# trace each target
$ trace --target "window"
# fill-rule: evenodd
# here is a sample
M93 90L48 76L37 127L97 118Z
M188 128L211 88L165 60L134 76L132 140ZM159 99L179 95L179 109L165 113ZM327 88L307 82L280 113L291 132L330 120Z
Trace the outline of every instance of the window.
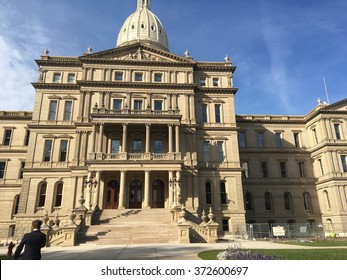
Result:
M68 140L61 140L60 149L60 154L59 161L61 162L65 162L67 158L67 152L68 144Z
M114 99L113 102L113 110L122 110L122 100L120 99Z
M134 100L134 110L142 110L142 100Z
M240 132L238 133L239 147L242 148L246 147L246 133L244 132Z
M227 196L225 182L221 182L220 185L220 190L221 200L221 204L227 204Z
M294 143L296 148L300 148L301 146L300 139L300 135L299 133L295 133L293 134L294 138Z
M65 101L64 114L63 120L65 121L69 121L71 120L72 106L72 101Z
M321 175L323 176L324 175L324 171L322 161L321 159L318 159L318 163Z
M335 135L335 136L337 140L341 140L341 137L340 124L335 123L334 125Z
M276 132L276 145L278 148L282 148L282 133L280 132Z
M245 209L248 211L252 211L253 209L253 198L252 193L248 192L245 195Z
M114 76L114 80L119 81L123 81L123 73L121 72L115 72Z
M318 144L318 141L317 132L315 128L312 129L312 131L315 145L316 144Z
M213 85L214 87L218 87L219 85L219 78L213 78Z
M287 211L291 211L293 210L292 201L292 197L290 193L289 192L285 192L284 195L284 202L285 210Z
M14 237L15 233L15 229L16 229L15 225L13 225L9 226L8 238L9 237Z
M311 197L309 193L308 192L304 192L303 195L304 203L304 207L305 211L312 211L311 201Z
M54 208L55 207L61 207L62 203L63 189L63 183L58 183L56 187L55 194Z
M14 199L14 203L13 214L14 215L18 214L19 204L20 199L20 195L16 195Z
M328 191L324 190L323 193L324 200L326 209L329 210L331 209L331 206L329 196Z
M45 140L44 147L44 152L43 161L47 162L51 160L52 143L52 140Z
M208 141L204 141L203 144L203 149L204 161L209 161L210 159L210 142Z
M76 81L76 75L73 73L69 73L68 76L68 83L75 83Z
M154 153L157 154L162 154L163 152L163 140L159 139L155 139L157 140L154 140Z
M142 81L143 79L143 73L139 72L135 72L135 81Z
M46 196L47 184L45 183L43 183L39 186L38 201L37 207L43 207L45 206L45 202Z
M202 121L203 123L207 123L208 121L207 108L207 104L203 104L201 105L202 113Z
M133 153L141 153L142 151L142 141L140 140L133 140Z
M241 162L242 173L242 177L245 178L249 178L249 173L248 162Z
M282 162L278 163L280 164L280 169L281 177L283 178L287 177L286 170L286 162Z
M0 179L4 178L5 174L6 162L0 162Z
M299 170L299 174L300 178L305 178L306 176L305 167L305 163L303 162L299 162L298 165Z
M222 219L222 225L223 231L224 231L228 232L229 230L229 219Z
M162 82L162 73L155 73L154 76L154 81L157 82Z
M50 103L49 109L49 113L48 120L52 121L56 120L57 106L57 101L55 100L51 100Z
M272 211L273 209L273 203L272 194L270 192L266 192L264 196L265 200L265 207L266 211Z
M9 146L11 142L12 130L13 129L5 129L4 136L3 145L8 146Z
M120 151L120 140L118 139L112 139L111 142L111 153L114 154L118 154Z
M199 85L203 87L207 86L206 85L206 78L200 78L199 81Z
M210 182L206 182L205 185L206 202L206 204L212 204L212 193L211 184Z
M53 76L53 82L56 83L60 83L61 81L61 73L54 73Z
M218 161L222 162L223 160L224 162L224 153L223 148L224 142L222 141L217 141L218 155Z
M347 172L347 166L346 155L340 155L342 166L342 168L343 172Z
M157 111L162 111L163 109L163 101L161 100L154 100L154 110Z
M217 123L221 123L221 105L219 104L215 104L215 122Z
M21 162L20 164L19 179L22 179L23 178L23 174L25 166L25 162Z
M30 130L26 130L26 132L24 142L24 146L28 146L30 137Z
M263 148L264 146L264 133L262 132L257 132L257 145L259 148Z
M267 162L263 162L265 161L261 162L261 168L262 176L263 178L267 178L268 176L268 171Z

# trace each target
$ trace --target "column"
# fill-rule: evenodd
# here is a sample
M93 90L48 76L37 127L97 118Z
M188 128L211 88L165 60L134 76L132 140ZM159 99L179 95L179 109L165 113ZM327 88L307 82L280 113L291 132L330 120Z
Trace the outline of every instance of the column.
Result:
M169 147L169 153L172 153L173 151L173 131L172 124L170 124L168 125L169 131L168 139Z
M171 183L173 180L173 172L171 171L169 171L169 181L168 179L169 183L169 207L172 207L173 205L173 183Z
M102 123L100 124L99 139L99 148L98 152L101 153L102 153L103 149L103 138L104 128L104 124Z
M191 111L190 121L194 123L196 122L195 113L195 98L194 94L191 94L190 97L190 113Z
M145 181L144 198L144 208L150 208L150 171L145 171Z
M119 203L119 207L117 208L121 209L125 209L125 177L126 173L125 171L121 171L120 182L120 190Z
M127 152L127 124L123 124L123 130L122 145L123 149L122 147L122 152L125 153Z
M93 124L92 133L92 151L90 152L95 153L96 136L96 126L97 125Z
M86 92L85 102L84 106L84 110L83 121L86 120L88 120L89 115L90 111L90 107L91 97L92 93L90 92Z
M74 155L74 160L76 163L77 166L79 162L79 158L81 143L80 144L81 137L81 133L80 131L76 131L76 139Z
M181 175L181 171L176 171L176 177L177 181L176 186L176 205L179 205L179 207L181 202L180 200L182 199L181 184L182 186Z
M185 102L185 120L189 121L190 119L190 114L189 110L190 112L189 100L189 96L187 95L184 96Z
M146 124L146 148L145 153L150 153L150 127L151 129L150 124Z
M199 182L197 174L197 171L194 171L195 174L193 176L193 187L194 191L193 198L193 210L198 209L199 205Z
M176 153L179 153L180 151L180 134L179 125L176 125L175 128L175 134L176 140L175 138L176 146Z
M102 172L98 171L96 173L96 178L95 178L97 183L96 183L94 196L93 201L93 209L95 209L98 205L99 197L100 193L101 177L101 173Z

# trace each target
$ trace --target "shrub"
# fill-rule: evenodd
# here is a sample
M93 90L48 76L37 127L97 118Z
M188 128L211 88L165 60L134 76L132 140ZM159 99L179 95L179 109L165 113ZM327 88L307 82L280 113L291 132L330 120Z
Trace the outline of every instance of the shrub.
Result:
M224 251L218 254L217 257L220 260L278 260L281 259L275 256L269 256L262 254L253 252L250 250L241 249L238 245L233 247L229 247Z

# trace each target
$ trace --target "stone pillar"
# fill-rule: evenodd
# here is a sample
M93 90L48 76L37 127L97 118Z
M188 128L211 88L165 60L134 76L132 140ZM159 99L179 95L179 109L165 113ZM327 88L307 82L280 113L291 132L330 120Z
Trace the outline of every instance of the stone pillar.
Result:
M122 145L123 149L122 147L122 152L125 153L127 152L127 124L123 124L123 130Z
M121 171L120 182L120 188L119 205L119 209L125 209L125 179L126 179L125 177L126 173L125 171Z
M144 208L150 208L150 171L145 171L145 181L144 198Z
M173 182L172 184L173 178L173 172L171 171L169 171L169 207L171 208L173 205Z
M97 125L93 124L92 137L92 151L90 152L95 153L96 136L96 126Z
M103 140L104 128L104 124L102 123L100 124L99 139L99 148L98 152L101 153L103 152Z
M151 128L150 124L146 124L146 146L145 153L150 153L150 128Z
M169 130L168 137L169 149L169 153L172 153L173 151L173 129L172 124L169 124L168 126Z
M96 173L96 178L95 178L96 180L95 193L93 201L94 209L98 206L99 197L100 191L100 187L101 173L102 172L98 171Z
M195 113L195 105L194 98L195 100L194 94L190 94L190 114L191 112L190 121L191 123L195 123L196 122Z
M180 132L179 125L176 125L175 130L175 134L176 140L175 138L176 144L176 153L179 153L180 151Z

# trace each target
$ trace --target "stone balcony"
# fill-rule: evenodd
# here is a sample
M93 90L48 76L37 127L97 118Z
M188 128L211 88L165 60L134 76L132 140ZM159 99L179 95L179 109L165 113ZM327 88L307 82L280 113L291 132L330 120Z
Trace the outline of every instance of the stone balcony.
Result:
M174 161L178 161L182 160L181 153L126 153L118 153L114 154L104 153L90 153L88 159L93 161L115 161L113 162L120 161Z

